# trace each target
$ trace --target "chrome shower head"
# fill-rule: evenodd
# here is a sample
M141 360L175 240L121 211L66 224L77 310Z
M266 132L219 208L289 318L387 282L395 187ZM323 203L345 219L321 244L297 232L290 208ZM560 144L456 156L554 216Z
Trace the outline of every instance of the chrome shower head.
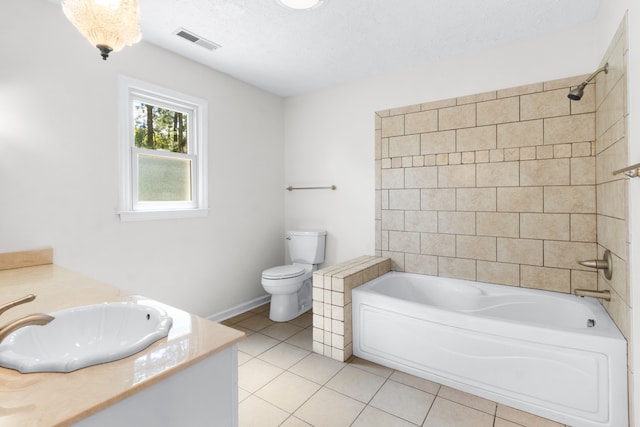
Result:
M609 65L607 62L605 65L597 70L593 73L583 82L574 89L571 90L567 96L571 100L577 101L581 99L584 94L584 90L587 84L601 72L604 71L607 75Z

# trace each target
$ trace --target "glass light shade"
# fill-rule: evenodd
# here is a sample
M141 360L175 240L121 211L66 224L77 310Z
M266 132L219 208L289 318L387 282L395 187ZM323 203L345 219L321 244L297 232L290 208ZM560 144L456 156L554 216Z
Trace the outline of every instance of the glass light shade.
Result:
M107 59L109 52L121 50L126 45L131 45L139 41L141 37L139 22L138 0L62 0L62 6L64 13L69 20L90 43L100 49L103 59Z

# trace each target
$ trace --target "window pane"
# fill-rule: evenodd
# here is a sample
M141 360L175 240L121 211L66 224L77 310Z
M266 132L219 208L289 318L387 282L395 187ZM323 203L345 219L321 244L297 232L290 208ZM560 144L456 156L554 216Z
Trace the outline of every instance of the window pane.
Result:
M134 136L135 146L139 148L156 149L161 149L178 153L188 153L187 134L187 126L188 114L144 103L138 101L134 101Z
M191 160L139 154L138 157L138 201L191 201Z

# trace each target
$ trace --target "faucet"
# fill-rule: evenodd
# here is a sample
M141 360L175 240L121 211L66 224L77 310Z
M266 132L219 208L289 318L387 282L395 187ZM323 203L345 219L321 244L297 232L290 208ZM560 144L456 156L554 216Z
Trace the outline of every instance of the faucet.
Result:
M606 279L610 281L612 277L613 263L611 254L609 250L605 250L603 255L603 259L587 260L577 262L582 266L596 269L603 270Z
M603 300L610 301L611 299L611 295L609 290L598 291L585 289L575 289L574 294L581 297L586 297L584 296L598 298Z
M16 330L29 325L45 325L54 320L54 317L46 314L39 313L35 314L32 314L16 320L0 328L0 343L10 334ZM0 306L0 315L12 308L19 305L33 301L37 296L30 294L23 297Z

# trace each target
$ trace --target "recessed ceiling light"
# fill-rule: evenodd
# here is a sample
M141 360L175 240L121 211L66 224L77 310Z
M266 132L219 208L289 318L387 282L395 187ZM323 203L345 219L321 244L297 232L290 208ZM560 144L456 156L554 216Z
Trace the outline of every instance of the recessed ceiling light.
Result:
M298 10L302 10L311 9L320 6L326 0L277 0L278 3L285 7Z

